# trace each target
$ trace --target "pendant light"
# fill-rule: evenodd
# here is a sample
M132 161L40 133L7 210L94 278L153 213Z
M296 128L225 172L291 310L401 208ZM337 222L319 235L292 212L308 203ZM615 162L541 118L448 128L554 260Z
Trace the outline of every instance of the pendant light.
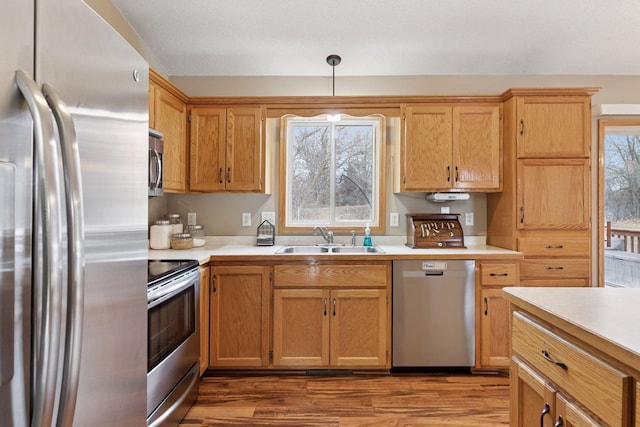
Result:
M331 55L330 55L326 58L326 62L332 67L332 76L333 96L335 96L335 67L340 64L341 60L341 56L333 54Z
M335 96L335 67L340 64L342 58L338 55L333 54L326 57L326 61L332 68L332 96ZM338 114L327 114L327 120L331 122L335 122L340 121L342 115Z

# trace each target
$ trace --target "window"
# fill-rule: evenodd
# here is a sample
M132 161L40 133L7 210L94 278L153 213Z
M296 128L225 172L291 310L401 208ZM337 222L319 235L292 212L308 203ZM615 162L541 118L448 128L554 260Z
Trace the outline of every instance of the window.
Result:
M284 221L284 230L296 232L319 224L334 228L347 228L364 227L366 223L379 230L382 225L380 209L380 195L383 190L382 168L383 146L383 119L378 117L359 118L342 115L339 121L329 121L328 115L309 118L297 117L285 117L283 124L283 149L284 157L281 184L282 201L280 214Z

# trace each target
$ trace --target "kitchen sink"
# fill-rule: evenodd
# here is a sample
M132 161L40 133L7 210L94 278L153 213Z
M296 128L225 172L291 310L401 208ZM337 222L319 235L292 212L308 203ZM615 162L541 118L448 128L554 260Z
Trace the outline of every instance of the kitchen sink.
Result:
M382 249L376 246L324 246L302 245L300 246L285 246L279 249L274 253L279 254L339 254L378 253L385 253Z
M312 254L329 253L329 247L315 246L286 246L279 249L274 253L279 254Z
M382 249L377 246L345 246L341 247L336 247L332 248L331 253L343 253L347 254L362 253L385 253Z

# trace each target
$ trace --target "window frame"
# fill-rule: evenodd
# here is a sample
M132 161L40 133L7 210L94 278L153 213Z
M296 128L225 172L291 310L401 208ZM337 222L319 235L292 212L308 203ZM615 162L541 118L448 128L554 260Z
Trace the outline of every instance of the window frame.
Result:
M352 229L361 234L365 227L365 222L361 225L347 224L343 226L336 224L321 223L305 225L289 225L287 219L287 199L289 184L288 180L289 172L289 164L287 140L289 131L289 123L294 121L299 122L328 122L327 115L336 114L335 110L330 112L319 112L310 116L294 114L290 114L280 117L280 166L278 174L279 181L278 226L279 232L283 234L306 234L311 233L315 225L321 225L329 228L337 235L343 234L348 235ZM377 224L369 224L373 233L384 233L386 228L385 214L386 208L386 154L387 124L384 116L380 114L354 115L341 110L341 116L355 122L369 120L376 120L379 136L375 142L376 146L374 155L378 160L374 168L374 188L373 193L377 201L377 206L374 205L373 215L377 220Z

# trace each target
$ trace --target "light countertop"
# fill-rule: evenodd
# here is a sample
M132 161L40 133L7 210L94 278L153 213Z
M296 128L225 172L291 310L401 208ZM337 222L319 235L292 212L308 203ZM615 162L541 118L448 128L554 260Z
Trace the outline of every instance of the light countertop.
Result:
M543 288L509 287L503 290L504 297L514 305L553 325L557 326L586 343L613 356L618 360L640 372L640 294L640 289L618 288Z
M316 259L338 259L349 260L366 258L374 260L417 259L427 258L432 259L517 259L522 258L522 253L484 244L484 238L465 238L466 248L428 249L413 249L403 244L407 240L401 236L382 236L374 237L374 245L380 247L385 253L341 254L275 254L282 246L321 243L317 237L311 238L306 236L283 238L276 237L276 244L272 246L256 246L254 237L241 237L207 236L205 246L186 250L149 250L149 259L196 259L202 264L217 260L249 260L258 257L268 257L273 260Z

